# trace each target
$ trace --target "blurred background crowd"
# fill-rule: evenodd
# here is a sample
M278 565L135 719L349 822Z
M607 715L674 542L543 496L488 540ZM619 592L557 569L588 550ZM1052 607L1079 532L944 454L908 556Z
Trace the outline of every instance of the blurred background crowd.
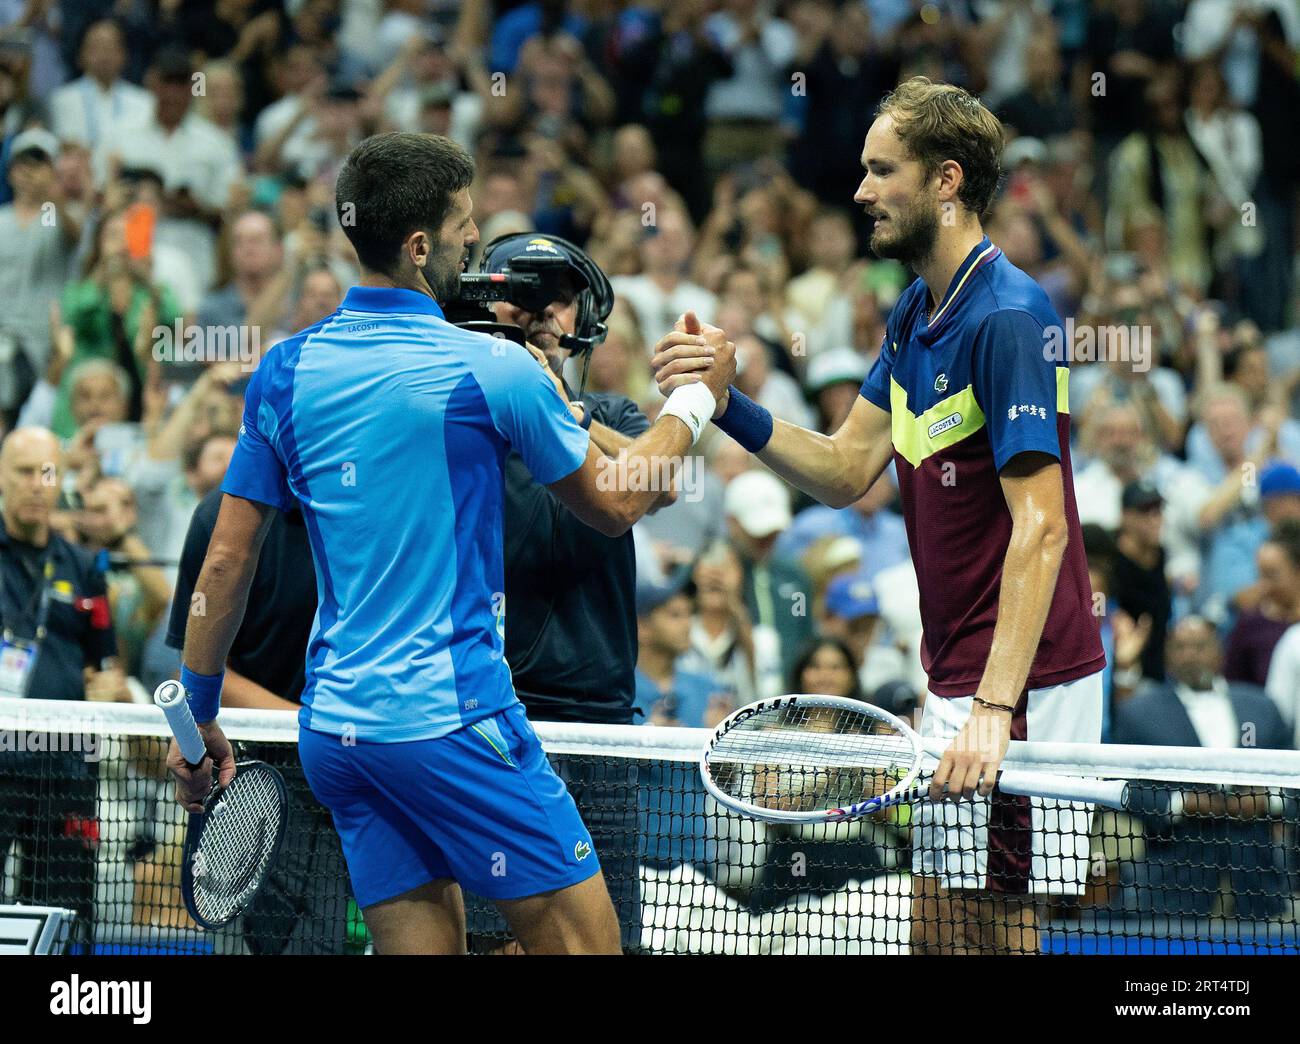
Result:
M122 670L97 684L90 698L130 700L177 668L161 637L175 570L194 505L220 482L238 430L242 390L261 350L334 310L358 270L334 214L333 177L363 136L392 128L450 135L476 157L475 214L484 238L533 228L575 240L610 274L617 296L608 339L592 356L588 388L627 394L652 418L660 403L649 369L650 348L686 308L723 327L738 346L740 387L783 419L832 432L846 414L881 345L886 316L911 274L866 252L869 220L854 202L862 141L877 102L901 78L921 73L975 90L1006 124L1005 180L985 228L1078 326L1132 330L1134 355L1075 364L1070 390L1076 487L1109 660L1110 735L1131 734L1124 709L1150 692L1228 694L1227 683L1267 688L1290 730L1300 687L1300 340L1296 287L1300 7L1294 0L847 0L600 0L530 3L481 0L0 0L0 409L5 425L49 427L66 447L58 529L84 547L112 555L109 586ZM754 696L792 690L863 694L906 712L925 694L915 583L890 481L841 512L812 504L764 471L735 443L714 431L671 506L638 525L639 703L646 721L704 725ZM1188 710L1193 742L1217 740L1214 714ZM185 353L192 328L222 351ZM1204 640L1172 640L1185 620Z
M1300 302L1296 281L1300 8L1296 0L545 0L0 0L0 423L50 429L64 446L57 528L63 536L106 559L117 664L89 676L87 700L138 702L179 664L163 636L186 532L197 503L220 484L237 436L244 387L263 350L333 311L359 273L334 211L334 176L362 137L390 129L448 134L476 157L475 214L483 241L533 229L574 240L611 276L617 299L607 341L592 355L587 388L629 396L652 418L661 404L649 367L652 345L687 308L725 329L738 346L738 386L780 418L829 432L841 423L881 347L887 315L911 273L868 255L869 219L853 201L863 140L878 100L901 79L920 73L974 90L1006 124L1005 178L985 227L1011 261L1031 274L1078 329L1128 331L1131 352L1074 364L1070 387L1075 485L1107 656L1107 736L1122 742L1294 746L1300 734ZM680 480L677 503L637 524L638 706L644 723L707 725L754 697L792 691L858 696L907 714L925 697L915 579L891 478L844 511L817 506L776 480L730 439L713 430ZM1169 903L1207 913L1223 871L1250 915L1275 916L1286 903L1278 806L1209 793L1147 810L1146 874L1183 873ZM896 817L860 825L857 847L827 846L829 864L898 867L903 826Z

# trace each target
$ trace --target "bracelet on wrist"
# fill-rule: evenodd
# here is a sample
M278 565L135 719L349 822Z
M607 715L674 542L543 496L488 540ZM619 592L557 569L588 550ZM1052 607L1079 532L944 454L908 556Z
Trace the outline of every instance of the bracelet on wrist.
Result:
M996 703L982 698L978 696L973 696L973 702L988 709L1007 713L1014 716L1015 710L1014 706Z

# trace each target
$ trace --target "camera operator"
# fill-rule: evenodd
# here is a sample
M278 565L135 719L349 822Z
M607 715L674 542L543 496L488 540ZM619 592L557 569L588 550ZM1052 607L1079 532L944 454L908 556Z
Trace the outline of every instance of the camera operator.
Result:
M518 454L510 455L505 468L505 651L517 693L531 720L632 724L637 652L635 557L632 532L610 539L577 520L546 487L535 483ZM508 301L493 304L496 321L522 328L526 342L541 351L562 383L564 363L594 349L604 339L604 322L613 307L613 292L604 274L581 249L558 237L527 233L501 237L486 246L479 271L502 274L522 258L563 257L568 263L550 304L530 310ZM557 764L595 842L619 916L625 951L637 945L640 929L635 766ZM583 411L580 422L600 449L612 457L650 426L632 400L617 394L587 393L577 397L565 382L566 396ZM488 923L471 908L470 935L482 936ZM668 491L661 503L670 503L674 495Z

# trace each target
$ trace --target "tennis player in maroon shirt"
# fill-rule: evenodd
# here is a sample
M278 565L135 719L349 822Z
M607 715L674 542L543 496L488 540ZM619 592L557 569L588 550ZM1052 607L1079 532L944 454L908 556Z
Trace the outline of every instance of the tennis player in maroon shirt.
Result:
M891 312L882 350L843 426L830 437L777 420L733 388L720 402L713 421L782 477L829 506L844 507L860 499L893 459L918 583L929 689L919 732L951 741L934 776L931 796L953 798L916 807L911 932L913 952L1022 953L1038 951L1037 899L1081 892L1088 871L1091 809L995 792L996 775L1011 739L1099 742L1102 716L1102 652L1074 496L1069 447L1068 363L1050 350L1063 326L1043 290L985 237L980 221L997 187L1003 131L993 114L966 91L918 77L904 83L882 103L861 154L866 174L854 198L875 219L872 252L907 263L919 275ZM653 365L664 394L710 366L682 328L659 341Z

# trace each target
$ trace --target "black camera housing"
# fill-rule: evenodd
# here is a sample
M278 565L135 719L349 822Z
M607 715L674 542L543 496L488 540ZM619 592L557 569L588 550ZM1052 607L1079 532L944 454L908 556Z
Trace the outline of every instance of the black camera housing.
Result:
M551 303L559 298L565 289L565 279L573 282L580 277L564 256L522 256L512 259L509 270L501 273L467 273L460 276L458 302L482 304L499 301L507 301L528 312L541 312Z
M557 236L529 233L512 233L497 237L484 248L478 272L461 275L457 299L447 303L444 312L449 321L465 328L505 337L523 344L522 332L515 325L498 323L487 304L504 300L527 312L538 313L568 293L575 295L577 311L574 334L566 334L559 339L560 346L574 355L589 355L607 336L605 321L613 307L613 291L606 276L579 247ZM492 264L498 254L509 261L502 266ZM490 268L503 266L503 271L491 272Z

